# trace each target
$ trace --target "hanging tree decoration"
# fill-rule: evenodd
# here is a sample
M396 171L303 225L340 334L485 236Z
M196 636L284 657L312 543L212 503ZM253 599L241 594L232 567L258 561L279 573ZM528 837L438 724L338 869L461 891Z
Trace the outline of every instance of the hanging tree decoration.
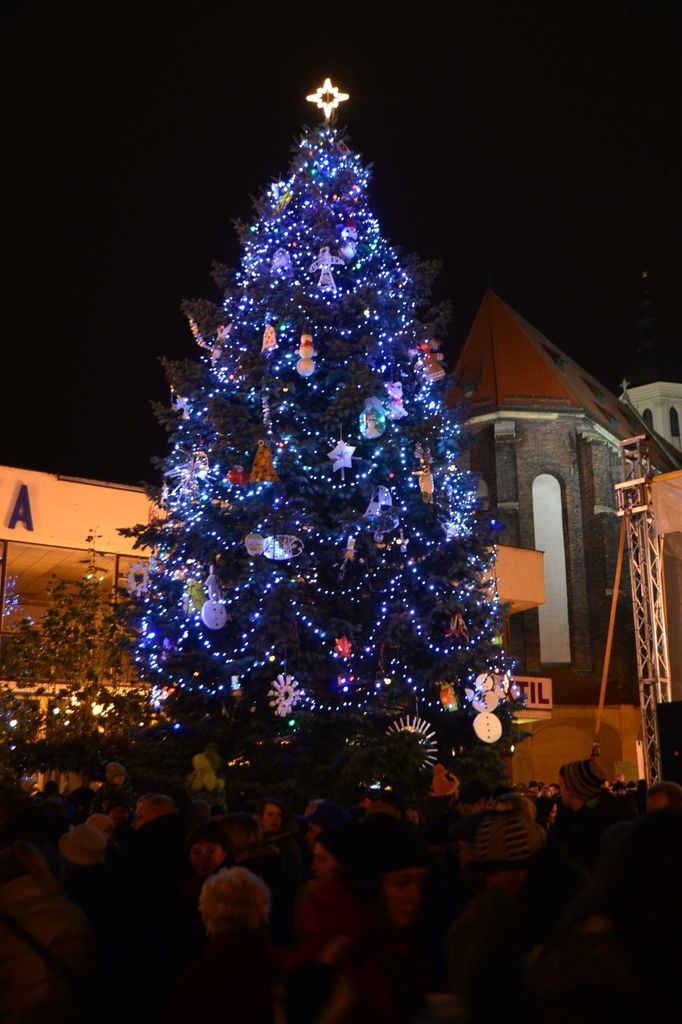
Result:
M243 465L239 464L235 464L227 473L227 479L228 483L238 486L243 486L249 482L249 473L245 470Z
M195 320L191 316L188 320L190 329L197 344L202 348L208 352L213 367L221 356L231 330L231 325L220 325L216 330L216 337L214 342L209 342L205 340Z
M399 520L393 511L391 494L389 489L383 486L378 486L373 493L363 517L371 520L371 526L374 531L374 539L380 544L383 540L383 535L399 526Z
M248 554L253 557L262 555L264 551L265 538L261 535L256 533L248 533L244 541Z
M274 216L279 215L287 206L293 197L293 193L288 189L286 185L280 182L272 186L272 191L275 201L272 208L272 212Z
M398 420L408 415L403 404L403 387L401 382L392 382L386 381L385 386L389 398L386 414L389 420Z
M220 601L221 592L216 576L212 565L204 585L209 598L203 605L201 611L201 617L202 621L207 628L214 630L221 629L225 624L227 620L227 613L225 607Z
M466 688L465 693L472 706L477 713L473 722L473 727L477 736L482 742L494 743L502 736L502 725L500 719L492 713L502 700L506 699L510 685L509 675L496 668L491 671L482 673L477 676L473 688Z
M129 594L137 596L141 596L148 592L150 581L150 574L148 566L145 562L139 562L130 566L126 578L126 588ZM5 609L7 613L7 601L6 601Z
M339 574L340 578L343 578L354 560L356 555L355 546L356 542L356 538L351 535L348 538L344 555Z
M335 650L342 658L346 659L350 657L352 653L352 641L346 636L342 636L335 639Z
M378 438L383 434L386 428L387 416L385 407L379 398L368 398L365 402L365 406L360 414L359 427L362 436L371 440Z
M439 698L440 702L445 709L451 711L457 710L459 706L454 686L449 682L440 682L436 684L439 688Z
M435 382L441 380L445 375L445 369L443 365L444 357L440 351L440 343L435 339L432 339L419 345L418 347L421 353L420 364L421 373L428 382Z
M296 369L300 376L306 378L312 375L315 369L315 363L314 358L317 354L314 348L312 335L308 333L302 333L300 341L300 345L298 351L300 358L297 363Z
M275 329L272 324L267 324L264 330L262 341L261 353L268 355L278 348L277 338Z
M411 733L417 737L424 755L421 768L430 769L436 764L437 750L436 735L429 723L416 716L403 716L387 728L387 735L405 733Z
M304 551L304 543L300 538L294 535L282 534L276 535L264 538L263 549L262 553L266 558L279 561L288 560L298 557Z
M448 629L444 635L449 638L452 637L468 641L468 628L463 616L462 611L458 609L452 614Z
M356 450L356 446L348 445L343 439L341 431L339 440L337 444L327 456L333 463L333 472L340 471L342 481L345 481L345 474L343 470L352 468L352 456Z
M171 479L176 478L178 482L172 493L187 495L197 492L200 480L206 480L209 472L209 463L207 453L201 449L192 454L186 453L186 460L184 465L168 471L165 475Z
M356 223L353 218L349 218L345 225L341 228L341 244L339 247L339 251L344 260L348 262L354 258L357 247L357 239L358 235Z
M182 419L185 420L189 419L190 415L189 410L188 403L186 399L175 392L176 391L171 387L171 406L174 412L181 414Z
M257 450L249 477L250 482L277 482L279 478L274 467L270 450L265 440L260 439L257 443Z
M433 477L430 466L433 462L429 449L418 443L415 447L415 456L420 460L420 468L413 473L418 476L422 499L426 503L433 504L433 490L434 488Z
M273 682L268 693L269 703L274 710L275 714L281 717L285 717L290 714L294 706L301 700L302 692L296 679L292 676L281 672Z
M318 282L318 287L323 291L329 291L336 293L337 288L333 277L332 266L337 265L343 265L344 261L341 257L331 254L329 246L324 246L320 248L318 255L309 268L311 272L320 271L320 276Z
M292 271L291 259L287 250L283 248L278 248L275 252L272 258L271 267L272 273L282 276L288 276Z

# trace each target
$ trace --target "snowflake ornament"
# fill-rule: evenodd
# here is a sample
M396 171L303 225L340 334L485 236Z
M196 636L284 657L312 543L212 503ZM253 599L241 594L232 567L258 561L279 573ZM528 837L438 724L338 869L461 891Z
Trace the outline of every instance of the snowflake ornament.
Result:
M297 680L288 674L280 673L274 681L268 694L270 705L277 716L284 717L290 714L294 706L300 701L302 694Z

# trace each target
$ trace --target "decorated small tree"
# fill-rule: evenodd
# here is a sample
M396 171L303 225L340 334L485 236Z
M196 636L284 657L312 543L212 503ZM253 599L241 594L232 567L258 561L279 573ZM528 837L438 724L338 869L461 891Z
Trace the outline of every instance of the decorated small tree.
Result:
M85 772L108 754L125 751L136 733L156 719L155 708L149 703L147 686L140 685L125 649L130 646L130 630L114 599L110 579L99 563L98 553L90 546L83 562L83 575L73 581L53 578L48 588L48 605L44 616L38 622L26 617L19 621L9 643L3 649L0 675L5 681L0 691L0 731L8 770L21 771L34 767L72 769Z
M382 765L397 761L386 731L404 733L419 765L452 760L465 748L493 741L504 755L514 734L493 567L493 532L476 499L476 480L459 466L463 440L459 416L446 403L448 381L440 349L446 310L427 305L434 267L400 255L385 239L368 203L369 172L333 120L342 96L328 81L314 96L327 115L321 125L302 131L286 176L268 186L256 202L253 220L238 226L243 258L236 272L218 271L222 302L192 301L184 306L200 359L166 365L172 393L171 409L159 410L170 436L170 452L163 464L164 487L155 495L164 513L156 522L136 530L138 542L153 550L149 584L137 602L137 659L144 678L170 692L179 723L203 722L203 732L221 736L233 769L262 769L280 783L283 774L328 767L327 784L360 753L368 784L389 780L373 778L366 753L367 743L380 744Z

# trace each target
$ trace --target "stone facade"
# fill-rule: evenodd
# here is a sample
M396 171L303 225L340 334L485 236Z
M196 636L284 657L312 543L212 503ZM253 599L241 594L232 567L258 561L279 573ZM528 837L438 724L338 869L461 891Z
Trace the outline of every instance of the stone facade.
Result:
M545 548L546 605L510 617L506 641L519 675L551 677L554 705L550 720L528 721L533 737L517 751L515 779L555 777L560 763L567 758L568 737L574 740L573 758L589 757L604 660L620 529L613 486L622 479L620 441L646 430L634 409L621 401L491 292L487 292L455 367L459 383L452 395L453 402L465 401L470 440L467 465L483 478L491 512L504 524L500 542L524 548ZM636 773L636 744L639 715L633 621L626 552L620 584L615 631L607 686L603 752L607 773L625 762ZM660 438L652 437L652 458L662 472L675 468ZM543 655L543 651L559 653L555 659Z

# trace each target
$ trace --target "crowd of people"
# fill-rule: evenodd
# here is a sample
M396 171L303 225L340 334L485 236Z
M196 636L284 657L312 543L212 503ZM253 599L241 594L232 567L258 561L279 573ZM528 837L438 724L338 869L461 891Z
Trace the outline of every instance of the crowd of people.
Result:
M104 785L63 794L53 782L34 798L11 786L0 791L0 1021L9 1024L49 1024L120 1021L172 1024L306 1024L472 1022L504 1019L559 1024L679 1020L677 970L682 961L682 786L664 781L649 788L606 779L598 762L584 759L562 765L556 784L532 783L520 790L471 780L450 796L407 806L394 791L376 793L351 808L317 797L296 817L279 797L265 793L258 806L234 808L160 793L135 794L122 765L109 763Z

